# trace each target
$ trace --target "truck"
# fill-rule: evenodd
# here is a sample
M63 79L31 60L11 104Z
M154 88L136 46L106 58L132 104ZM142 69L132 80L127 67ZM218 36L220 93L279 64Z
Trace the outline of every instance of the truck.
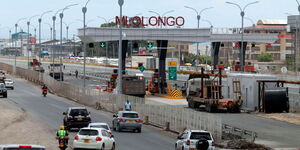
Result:
M204 69L201 69L201 74L191 74L188 80L187 87L187 94L186 99L188 103L188 107L196 109L196 108L205 107L206 112L215 112L218 110L225 110L229 112L240 112L240 108L243 102L241 98L241 94L240 83L238 80L234 80L233 83L233 88L234 98L225 98L222 94L222 70L220 69L218 75L212 74L214 75L204 73Z
M138 75L123 75L122 78L122 93L126 95L128 95L140 97L144 97L146 94L145 86L146 88L145 80L144 76L140 74L136 74ZM106 92L110 92L111 93L117 90L116 88L117 86L117 79L118 77L117 70L114 70L112 76L111 74L110 80L107 84L107 87Z
M122 82L122 86L123 94L128 95L140 97L144 97L146 95L145 84L145 80L144 76L140 76L138 75L134 76L124 75L123 78Z
M53 63L48 66L49 71L49 75L55 79L56 80L61 81L59 80L64 81L64 75L63 71L65 68L66 67L62 64L58 63ZM60 67L62 67L62 72L60 72Z

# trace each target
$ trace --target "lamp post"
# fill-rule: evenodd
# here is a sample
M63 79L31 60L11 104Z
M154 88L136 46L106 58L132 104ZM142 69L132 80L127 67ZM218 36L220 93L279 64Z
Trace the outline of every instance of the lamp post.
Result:
M122 51L122 29L123 23L124 22L120 21L119 32L119 42L118 59L118 66L119 64L118 69L118 82L117 86L118 94L122 94L123 93L122 90L122 80L123 70L122 72L123 68ZM118 17L122 18L122 7L124 3L124 0L118 0L118 2L120 9L120 16Z
M106 42L106 64L108 64L108 42ZM105 18L100 16L96 16L99 18L104 20L106 24L109 24L109 21L115 18L112 18L108 20Z
M174 10L171 10L166 12L161 15L159 15L161 14L155 11L150 10L150 11L147 12L153 13L159 16L160 17L164 17L166 14L174 12ZM162 23L160 27L161 29L162 27Z
M16 73L16 64L17 60L16 62L17 52L17 43L16 42L18 41L15 41L15 59L13 71L15 75ZM27 18L22 18L18 20L15 25L15 36L17 36L18 28L18 23L21 21L26 19Z
M32 18L33 20L33 18L38 16L39 15L35 15L31 17L30 17L28 21L27 22L27 32L28 36L27 37L27 48L28 62L28 69L30 69L30 68L29 61L30 63L29 58L30 60L29 51L29 47L30 33L30 22Z
M39 62L41 62L41 53L42 49L41 40L41 26L42 18L45 14L50 13L53 11L51 10L49 11L43 12L40 16L39 20L38 18L39 28Z
M197 16L197 26L198 30L200 27L200 22L202 13L207 10L214 8L212 7L205 8L199 11L198 11L194 8L188 6L184 6L184 7L192 10L195 11L195 12ZM199 43L197 41L197 55L200 55L199 47Z
M49 26L50 32L50 39L52 42L52 32L53 28L52 28L51 24L47 23L43 23Z
M63 67L62 64L62 59L63 55L62 48L63 44L62 46L62 33L63 27L62 29L63 20L62 22L63 18L64 14L63 14L65 10L70 8L70 7L78 5L79 4L73 4L66 6L59 15L60 19L60 56L61 54L60 59L60 81L63 81L62 74L63 76L62 67Z
M59 12L63 10L64 9L61 9L57 10L57 11L52 18L53 24L53 36L52 34L53 38L53 46L52 50L53 48L52 53L53 51L52 65L54 67L55 56L54 52L55 54L54 50L54 46L56 43L56 30L55 26L56 28L55 24L56 20L56 16ZM53 73L53 74L52 74L54 78L54 69L52 67Z
M299 54L298 50L299 48L298 35L299 37L298 33L299 35L299 25L300 9L300 4L298 0L296 0L296 1L298 5L298 10L299 14L296 19L296 25L297 23L296 28L296 35L295 50L295 71L298 75L298 66L299 60L297 59L299 59L297 55Z
M82 9L83 17L83 37L85 38L83 38L85 41L86 31L86 24L85 20L86 21L87 5L90 1L91 0L87 0L86 4L85 5ZM86 87L86 43L83 41L82 40L83 44L84 58L84 64L83 68L84 76L84 81L83 86Z
M254 20L248 17L244 17L244 19L249 20L252 24L253 27L255 27L255 22L253 21Z
M206 22L210 25L210 28L213 28L213 23L212 25L211 21L204 19L201 21Z
M242 33L241 38L241 46L240 59L241 69L243 73L244 71L245 60L244 55L245 52L244 47L244 23L245 9L250 5L258 3L260 1L256 1L254 2L248 3L248 4L243 7L245 8L243 8L239 5L235 3L231 2L225 2L228 4L234 5L238 7L240 10L241 11L240 14L242 18L242 28L241 35Z

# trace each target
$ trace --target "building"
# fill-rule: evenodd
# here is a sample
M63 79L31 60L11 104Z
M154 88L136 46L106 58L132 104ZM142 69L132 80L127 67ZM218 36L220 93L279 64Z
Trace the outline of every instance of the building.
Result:
M287 20L258 20L257 24L249 27L245 27L245 34L252 33L269 34L273 33L278 34L279 39L274 43L265 43L261 44L253 43L247 43L247 46L245 59L246 63L258 63L257 56L262 53L266 53L271 54L274 62L283 64L288 58L293 58L294 56L293 35L287 31ZM238 41L234 42L222 42L219 55L219 63L222 62L225 64L234 64L239 61L240 57L240 52L239 45Z
M211 56L211 49L212 45L211 47L211 42L208 42L204 43L198 43L198 48L200 55L202 55ZM189 53L192 54L196 55L197 53L197 43L192 43L194 44L189 45Z

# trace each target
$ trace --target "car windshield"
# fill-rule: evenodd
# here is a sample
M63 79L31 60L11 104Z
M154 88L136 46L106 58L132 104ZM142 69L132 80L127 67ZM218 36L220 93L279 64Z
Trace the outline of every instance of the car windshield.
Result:
M137 113L123 113L123 117L128 118L138 118L139 117Z
M0 84L0 88L5 88L5 85L4 84Z
M88 113L86 109L72 109L70 113L71 116L77 116L81 115L82 116L86 116Z
M94 128L103 128L109 130L108 126L106 125L92 125L89 127Z
M202 132L192 132L190 138L191 139L202 139L202 138L207 140L211 140L211 138L210 133Z
M84 135L93 136L97 136L98 135L98 131L97 130L83 129L84 130L80 130L79 135Z

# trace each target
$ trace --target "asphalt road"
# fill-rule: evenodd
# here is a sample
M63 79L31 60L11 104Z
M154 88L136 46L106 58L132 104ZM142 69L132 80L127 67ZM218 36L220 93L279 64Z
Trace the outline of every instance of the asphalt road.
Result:
M263 118L250 114L243 113L241 114L217 113L216 115L221 116L223 123L228 124L232 126L244 129L257 132L258 136L257 142L269 145L275 148L300 148L300 126L270 119ZM53 127L58 127L61 122L55 120L54 118L62 118L61 114L67 107L77 105L58 97L50 95L47 99L56 99L47 104L42 101L32 105L36 106L32 108L31 104L37 100L34 99L41 100L38 89L27 88L23 92L17 93L21 102L27 104L27 108L35 110L32 114L39 114L43 111L47 111L47 107L35 108L40 105L53 106L49 110L50 112L53 108L53 114L42 113L37 117L44 118L43 115L48 116L52 119L44 121L49 121L50 125L57 124ZM141 134L143 138L136 137L137 141L131 143L137 143L141 141L141 143L146 143L150 142L151 144L148 144L150 149L152 145L158 146L156 149L169 149L173 148L173 144L174 140L166 137L161 137L162 135L158 134L154 134L149 128L149 132L147 129ZM127 133L122 133L119 137L117 132L116 138L125 143L129 140L133 140L132 138L126 137ZM111 122L111 117L100 113L101 118L95 118L100 119L106 122ZM82 80L73 80L70 78L68 82L75 85L81 85ZM92 81L88 81L88 85L92 86L99 83ZM28 98L27 99L31 100L30 103L26 101L21 101L23 100L22 95ZM17 66L26 67L26 64L19 62ZM161 145L168 145L170 146L160 147L158 143L165 143ZM22 85L26 87L26 83L20 82L18 86ZM29 96L32 96L36 98L32 99ZM97 115L100 112L96 112ZM153 135L149 135L151 132ZM143 149L148 149L146 148L140 148ZM14 96L13 94L10 96ZM58 112L58 114L54 114ZM132 136L131 134L128 135ZM18 97L15 98L18 99Z
M66 99L50 94L46 98L42 97L39 87L34 86L26 81L17 79L15 85L15 90L9 91L8 95L9 99L13 101L20 107L36 118L44 123L48 124L53 130L54 134L56 129L63 123L63 117L62 112L67 110L68 107L76 106L80 106L80 105ZM126 150L169 150L173 149L175 140L169 136L165 135L160 131L149 127L143 126L142 133L138 134L140 133L121 132L122 133L114 132L115 137L117 146L117 149ZM109 113L99 111L89 108L89 110L91 113L93 122L106 122L110 124L112 117Z

